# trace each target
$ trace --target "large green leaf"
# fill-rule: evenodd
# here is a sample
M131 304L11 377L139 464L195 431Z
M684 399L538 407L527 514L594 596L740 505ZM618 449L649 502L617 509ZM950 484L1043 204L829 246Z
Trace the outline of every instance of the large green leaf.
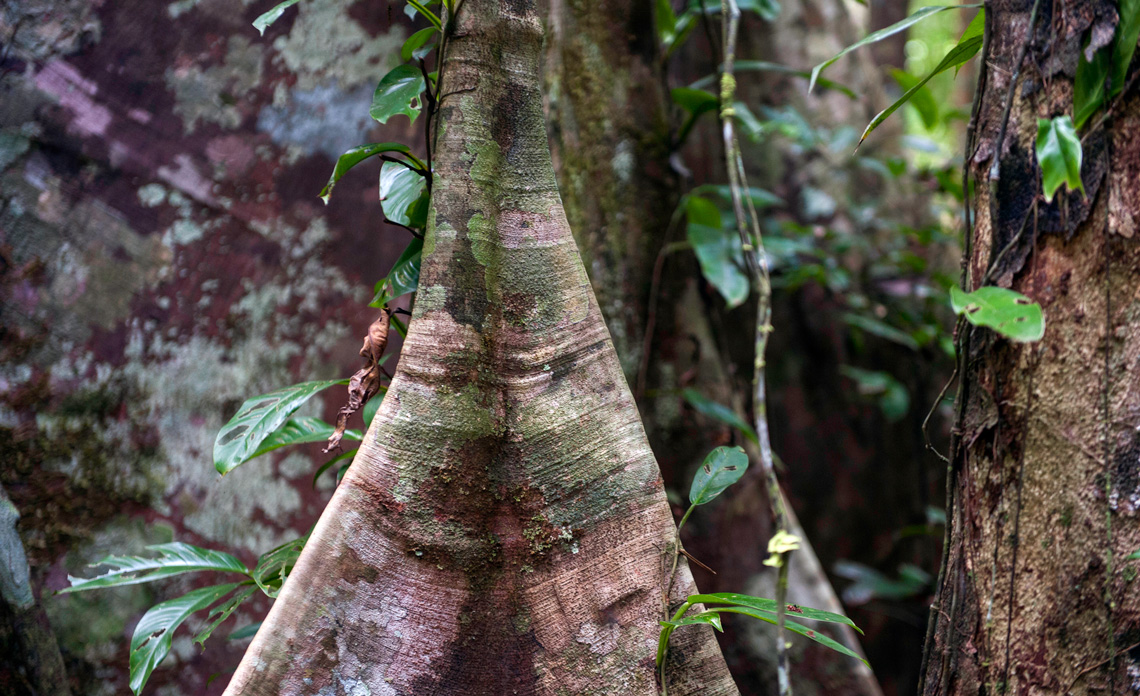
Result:
M751 441L758 443L758 439L756 433L751 426L732 409L724 405L709 399L699 392L690 388L686 388L681 392L685 401L701 414L719 421L739 430Z
M375 90L370 110L371 117L383 124L390 118L399 114L406 115L410 121L415 121L420 112L419 97L425 88L422 72L412 65L402 64L393 69L382 78Z
M398 163L392 162L385 162L381 169L379 189L383 212L388 219L396 223L410 227L415 227L411 214L415 210L409 210L419 199L427 197L426 184L423 176Z
M1140 0L1119 0L1119 14L1120 20L1116 30L1115 41L1112 52L1110 82L1110 97L1116 97L1124 88L1128 69L1140 38Z
M255 19L253 26L258 29L260 35L264 35L264 31L278 19L282 16L285 10L301 1L299 0L285 0Z
M206 571L232 572L248 575L249 571L243 563L228 553L206 549L179 542L148 546L147 550L159 553L157 559L138 556L109 556L95 563L91 567L106 565L112 566L112 570L102 575L87 579L68 576L71 586L59 591L64 593L152 582L188 572Z
M859 140L860 144L884 121L900 107L920 94L927 82L935 76L953 67L960 66L975 55L983 44L984 22L984 9L979 11L963 33L958 42L929 74L913 83L901 97L877 115L865 129Z
M1104 47L1095 53L1092 61L1086 60L1085 53L1081 50L1073 86L1073 119L1076 129L1081 128L1091 116L1105 104L1105 83L1110 69L1111 51L1110 47Z
M393 299L417 290L422 258L423 239L413 238L395 263L387 276L376 283L375 290L375 295L369 306L380 308L384 306Z
M318 418L310 417L295 417L288 420L282 426L267 437L249 458L253 459L276 449L291 445L327 441L334 431L334 426ZM362 439L362 433L358 430L346 430L342 436L358 441ZM388 357L384 356L381 362Z
M266 595L272 598L276 598L309 537L307 533L305 536L286 543L262 555L251 574L254 580Z
M129 686L135 694L139 694L153 671L169 652L171 647L172 634L192 613L206 608L238 587L240 583L206 587L192 591L180 597L158 604L146 612L137 624L131 642Z
M951 303L954 313L964 315L968 321L974 325L988 327L1017 342L1030 342L1040 340L1044 334L1044 320L1041 307L1016 291L992 286L986 286L967 294L955 286L951 286L950 291Z
M748 607L762 611L770 612L774 615L777 609L775 600L734 593L710 593L693 595L686 600L692 603L701 603L707 605L725 604ZM793 618L843 624L849 626L860 633L862 632L849 617L841 614L790 604L786 606L786 613Z
M1082 161L1082 147L1071 119L1068 115L1045 119L1039 119L1036 143L1036 155L1042 172L1043 190L1047 202L1051 201L1057 190L1063 185L1067 185L1069 190L1079 190L1085 194L1080 172Z
M214 448L215 467L223 475L255 456L264 441L286 422L296 410L318 392L333 385L346 384L346 380L324 380L300 383L266 394L245 401L231 420L219 431Z
M842 654L855 658L869 665L863 658L845 646L826 635L790 619L786 618L784 626L789 631L805 636L811 640ZM741 614L773 624L777 624L777 616L775 611L766 611L745 606L730 606L726 607L711 607L706 611L722 613L734 613ZM786 616L790 615L785 611Z
M424 46L441 32L433 26L419 30L412 34L404 43L401 49L401 61L408 62L414 58L417 59L423 58L431 49L433 45Z
M721 446L714 449L706 458L694 477L690 490L689 498L692 505L700 505L708 503L720 495L725 489L738 481L746 472L748 465L748 457L742 448Z
M856 49L882 40L906 30L915 24L933 15L946 10L973 8L980 7L980 4L967 4L969 5L935 6L922 8L906 18L886 28L873 32L862 39L847 47L831 58L817 65L812 69L809 87L809 92L813 89L819 78L820 73L829 66L845 55Z
M359 146L349 150L339 157L335 165L334 170L328 182L318 196L328 205L333 188L343 175L350 169L366 159L385 152L396 152L409 154L410 150L406 145L390 142L384 142Z
M207 616L207 624L195 634L193 641L204 647L204 643L212 634L238 607L258 591L257 585L251 583L244 586L222 603L214 607Z

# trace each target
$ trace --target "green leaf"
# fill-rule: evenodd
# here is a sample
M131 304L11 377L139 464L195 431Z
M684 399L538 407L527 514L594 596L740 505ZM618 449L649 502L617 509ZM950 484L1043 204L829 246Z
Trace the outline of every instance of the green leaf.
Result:
M1085 194L1080 172L1082 160L1082 147L1071 120L1067 115L1046 119L1039 119L1036 143L1036 155L1042 172L1043 190L1046 201L1050 202L1061 185L1067 185L1069 190L1079 190Z
M395 298L417 291L422 258L423 239L413 238L395 263L387 276L378 281L374 289L376 294L369 306L380 308Z
M302 537L283 544L262 555L251 574L258 587L269 597L276 598L289 574L292 570L309 537L309 533Z
M920 116L925 127L929 129L937 125L940 113L938 104L932 92L924 85L919 85L919 78L899 69L891 69L890 74L904 91L913 91L909 103L915 107Z
M260 621L249 624L237 629L227 636L227 640L240 640L254 636L262 624Z
M785 629L806 637L811 640L842 654L855 658L869 665L863 658L845 646L826 635L786 618L785 623ZM777 623L776 611L766 611L743 606L709 608L708 611L723 613L734 613L741 614L773 624Z
M813 89L819 78L821 72L840 58L856 49L882 40L906 30L915 24L933 15L946 10L973 8L980 7L980 4L969 4L965 5L924 7L900 21L886 28L873 32L862 39L844 49L830 59L815 66L812 70L809 85L809 92Z
M384 142L358 146L347 151L339 157L335 165L334 170L328 182L318 196L327 204L335 185L347 171L366 159L385 152L398 152L406 154L410 153L410 149L406 146L398 143Z
M211 636L215 629L219 626L243 603L259 589L255 584L248 584L231 596L224 602L214 607L210 612L207 618L208 623L194 635L193 641L204 647L204 642Z
M375 395L366 402L362 409L362 417L365 423L366 428L370 426L372 421L382 402L387 390L385 386Z
M777 609L775 600L734 593L710 593L689 596L687 601L694 603L701 603L706 605L725 604L748 607L759 610L770 612L774 615ZM863 633L848 616L840 614L812 608L789 604L786 608L786 614L790 617L797 619L808 619L818 621L843 624L849 626L860 633Z
M411 65L403 64L393 69L382 78L375 90L370 110L371 117L384 125L391 117L400 114L406 115L413 123L421 111L417 102L425 87L423 76L420 70Z
M299 0L285 0L255 19L253 26L258 30L260 35L264 36L264 31L278 19L282 16L285 10L301 1Z
M1111 51L1110 47L1103 47L1095 53L1092 62L1086 60L1084 50L1080 51L1080 55L1073 86L1073 119L1076 129L1081 128L1091 116L1105 104L1105 83L1110 69Z
M877 115L865 129L859 140L859 145L884 121L899 108L916 96L930 79L950 68L960 66L975 55L983 44L984 20L984 10L979 10L957 43L930 73L916 82L897 100Z
M263 441L257 449L248 459L250 460L282 447L291 445L327 441L334 431L334 426L318 418L310 417L298 417L290 419ZM344 431L344 437L358 441L362 439L361 431L352 429ZM381 363L389 356L385 355L381 360Z
M153 671L170 651L172 634L192 613L206 608L238 587L240 583L206 587L192 591L180 597L160 603L146 612L136 626L131 642L129 686L136 695L140 693Z
M843 318L848 325L854 326L871 334L917 351L919 346L916 340L908 334L876 318L860 314L850 313L844 313Z
M853 584L843 589L842 595L844 602L853 605L862 605L874 599L893 600L902 600L917 596L929 585L931 578L926 572L915 566L908 564L899 567L899 580L892 579L875 569L859 563L841 560L837 562L834 568L835 574L853 581Z
M1139 550L1132 553L1125 557L1125 560L1135 560L1140 559L1140 550Z
M732 409L724 405L709 399L694 389L687 388L681 393L686 401L701 414L719 421L739 430L751 441L758 443L758 439L754 429Z
M379 189L383 212L388 219L399 224L413 227L409 209L419 198L428 196L424 177L402 165L394 162L385 162L381 169Z
M255 456L264 441L286 422L296 410L318 392L333 385L346 384L347 380L324 380L300 383L266 394L245 401L234 416L219 432L214 445L214 460L216 469L223 475Z
M672 100L695 117L706 112L716 110L719 101L716 95L705 90L686 87L679 87L671 90Z
M681 626L702 624L711 625L719 632L723 632L723 627L721 617L715 612L704 612L697 614L685 617L676 621L659 621L660 625L675 629Z
M426 5L435 4L431 1L423 2L419 0L408 0L408 4L405 8L405 14L411 19L415 19L417 12L424 15L436 30L441 30L442 24L437 15L427 9Z
M743 190L744 197L750 199L754 207L758 209L777 206L782 206L786 203L783 199L767 190L756 187L749 187ZM703 184L693 189L690 194L714 193L726 202L731 202L731 186L725 185Z
M314 488L321 475L338 462L347 459L352 459L358 451L358 448L343 452L320 466L314 475L313 480ZM377 398L373 397L368 403L370 403Z
M983 287L971 293L966 293L955 286L951 286L950 291L951 303L954 313L964 315L971 324L990 328L1013 341L1022 342L1030 342L1040 340L1044 334L1044 319L1040 305L1031 301L1023 295L1012 290L990 286Z
M676 40L677 17L673 8L670 0L656 0L655 7L655 16L657 32L659 41L667 47L671 47Z
M1112 50L1109 98L1114 98L1123 90L1128 69L1140 38L1140 0L1119 0L1119 14L1120 20L1116 30L1115 42Z
M148 546L147 550L159 553L159 558L147 558L139 556L109 556L95 563L91 567L103 565L112 566L112 570L100 576L87 579L68 576L71 586L59 591L60 594L81 591L151 582L190 572L205 571L233 572L248 575L249 571L243 563L228 553L206 549L179 542Z
M871 371L845 365L840 367L840 372L855 382L861 395L876 397L880 407L889 422L896 422L906 415L909 409L909 395L904 385L887 372L877 371Z
M738 481L748 469L748 458L742 448L721 446L714 449L706 458L694 477L690 490L689 498L692 505L703 505L718 497L725 489Z
M810 79L811 75L810 71L796 69L786 65L766 61L752 60L737 60L734 65L734 72L738 73L747 72L772 72ZM839 83L823 78L818 78L816 83L820 88L839 91L852 100L859 98L855 91ZM718 74L709 74L690 84L689 87L695 89L704 89L717 84Z
M697 256L703 275L718 291L725 299L729 309L737 307L747 299L750 288L748 277L741 268L744 262L739 240L734 233L722 228L690 223L687 228L687 237Z
M766 21L771 22L778 18L781 8L778 2L774 0L737 0L737 5L740 10L753 12L757 14Z
M401 49L401 61L408 62L414 58L417 59L423 58L431 50L432 46L423 47L440 32L436 27L432 26L420 30L412 34L404 43Z

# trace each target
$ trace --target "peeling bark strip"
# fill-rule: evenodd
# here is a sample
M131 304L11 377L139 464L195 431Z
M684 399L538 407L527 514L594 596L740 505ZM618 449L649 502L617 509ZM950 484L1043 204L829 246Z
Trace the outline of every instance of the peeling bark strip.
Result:
M1114 5L1106 0L987 3L990 55L983 58L985 84L973 129L978 147L970 154L969 171L976 183L972 204L978 215L967 258L971 291L986 277L1042 303L1047 332L1038 344L1015 344L967 324L961 346L959 416L952 448L948 507L949 547L932 617L934 626L921 693L927 696L1132 694L1140 692L1140 588L1137 564L1125 558L1140 547L1140 293L1140 240L1132 238L1123 222L1139 216L1140 96L1128 89L1104 120L1090 119L1082 136L1086 164L1081 173L1089 201L1074 192L1044 203L1034 149L1037 119L1073 112L1073 79L1082 44L1116 22ZM1020 79L1010 85L1021 54Z
M538 69L542 34L532 3L522 0L464 0L444 69L433 198L415 311L397 373L355 461L318 524L299 562L225 693L246 695L371 693L388 695L469 694L655 694L654 657L666 567L663 561L675 532L653 457L561 208L544 132ZM669 690L675 694L736 694L710 629L693 627L673 644ZM675 600L694 589L687 568L679 579Z

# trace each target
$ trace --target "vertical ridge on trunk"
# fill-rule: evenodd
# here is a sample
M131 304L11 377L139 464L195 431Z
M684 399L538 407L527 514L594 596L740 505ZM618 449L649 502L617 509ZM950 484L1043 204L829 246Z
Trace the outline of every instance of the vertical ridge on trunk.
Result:
M432 205L416 307L397 373L354 462L322 517L287 584L231 682L226 694L655 694L654 653L674 526L651 451L561 207L544 130L538 70L543 31L528 0L467 0L462 3L443 68ZM694 627L679 633L673 649L670 694L736 694L710 629ZM676 595L692 590L691 576L683 569Z

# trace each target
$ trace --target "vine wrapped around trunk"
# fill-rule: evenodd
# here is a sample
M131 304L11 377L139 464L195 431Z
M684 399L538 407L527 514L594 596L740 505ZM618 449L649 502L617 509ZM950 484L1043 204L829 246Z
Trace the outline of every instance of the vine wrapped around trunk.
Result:
M666 559L676 534L657 469L561 207L546 140L539 87L540 24L527 0L465 0L458 14L441 73L442 85L432 204L415 312L397 372L356 459L315 529L293 573L230 684L226 694L370 693L375 694L655 694L654 653L663 607ZM670 694L736 694L709 627L692 628L677 637L670 671ZM694 589L686 568L676 586L673 601Z

